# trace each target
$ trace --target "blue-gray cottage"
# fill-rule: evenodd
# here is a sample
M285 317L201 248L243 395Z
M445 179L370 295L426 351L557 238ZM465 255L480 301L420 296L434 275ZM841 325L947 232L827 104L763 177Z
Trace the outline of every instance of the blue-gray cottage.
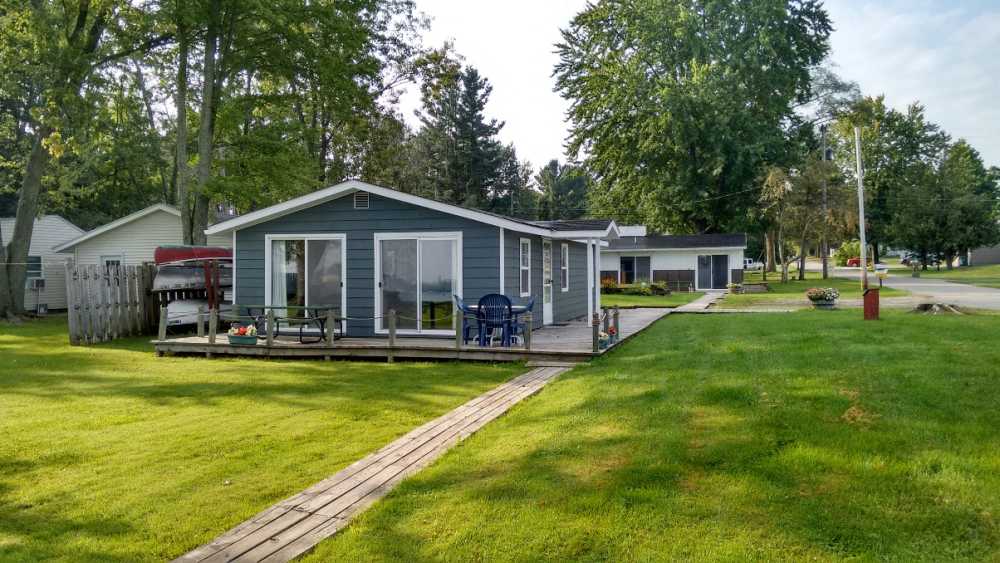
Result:
M474 304L486 293L504 293L516 304L534 298L535 327L589 317L600 307L600 247L603 240L619 236L614 222L605 220L528 221L457 206L358 181L349 181L211 226L206 234L231 234L234 259L233 302L242 305L283 305L332 306L347 313L347 336L368 336L387 333L386 312L397 310L399 334L442 336L453 333L450 318L453 293Z

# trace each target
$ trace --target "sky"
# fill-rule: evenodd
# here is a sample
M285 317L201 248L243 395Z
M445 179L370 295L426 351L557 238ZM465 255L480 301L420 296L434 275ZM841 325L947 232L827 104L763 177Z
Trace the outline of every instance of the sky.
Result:
M925 105L927 118L938 124L954 138L966 138L982 155L987 165L1000 165L1000 1L996 0L830 0L825 4L835 26L831 39L831 57L841 77L858 82L864 95L885 94L888 104L901 110L916 100ZM552 69L557 61L553 45L560 40L559 32L585 5L587 0L415 0L419 9L432 18L431 29L425 35L425 43L432 46L453 39L456 51L490 80L494 89L487 108L488 116L506 122L499 136L504 143L513 142L521 159L530 161L537 169L554 157L564 161L564 145L569 126L564 116L569 104L553 91ZM419 97L414 87L401 99L403 113L414 126L418 124L412 113L419 105Z

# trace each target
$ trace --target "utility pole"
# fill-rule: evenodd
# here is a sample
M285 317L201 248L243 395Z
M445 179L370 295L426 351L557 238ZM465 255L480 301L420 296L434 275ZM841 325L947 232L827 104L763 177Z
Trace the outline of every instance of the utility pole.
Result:
M867 246L865 228L864 192L863 183L863 169L861 155L861 131L859 126L854 127L856 155L856 167L858 198L860 239L860 256L862 272L862 290L868 290L867 262Z
M821 170L822 176L823 223L822 228L821 252L822 256L822 278L826 280L829 276L829 271L828 260L829 256L828 239L828 205L827 182L825 170ZM820 125L821 139L821 161L825 163L827 160L826 138L827 124ZM823 164L823 168L825 169L825 164Z

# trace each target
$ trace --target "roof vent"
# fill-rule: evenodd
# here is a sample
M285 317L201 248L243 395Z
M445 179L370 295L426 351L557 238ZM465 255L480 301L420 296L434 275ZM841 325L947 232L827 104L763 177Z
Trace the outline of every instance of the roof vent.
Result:
M369 209L369 193L367 192L359 191L354 193L354 209Z

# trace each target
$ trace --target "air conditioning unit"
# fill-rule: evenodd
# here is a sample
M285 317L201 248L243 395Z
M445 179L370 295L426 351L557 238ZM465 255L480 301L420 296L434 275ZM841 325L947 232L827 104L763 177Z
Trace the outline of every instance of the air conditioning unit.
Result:
M28 285L29 289L37 291L41 291L45 289L45 278L30 278L28 281Z

